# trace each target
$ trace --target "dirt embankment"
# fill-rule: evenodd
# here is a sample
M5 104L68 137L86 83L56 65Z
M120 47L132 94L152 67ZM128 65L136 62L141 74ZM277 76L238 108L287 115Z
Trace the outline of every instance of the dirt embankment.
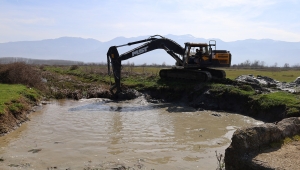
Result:
M232 142L230 146L226 149L225 154L225 162L226 170L234 170L238 169L249 170L281 169L295 170L299 169L300 159L300 145L299 136L293 138L293 136L300 134L300 117L294 117L292 118L286 118L279 122L275 123L267 123L262 125L250 127L242 129L238 129L234 134L232 138Z
M14 112L7 110L5 113L1 114L0 115L0 136L2 136L12 131L21 126L21 124L29 120L28 115L30 113L34 111L38 107L39 103L37 102L31 102L24 100L22 100L21 104L26 107L16 112Z

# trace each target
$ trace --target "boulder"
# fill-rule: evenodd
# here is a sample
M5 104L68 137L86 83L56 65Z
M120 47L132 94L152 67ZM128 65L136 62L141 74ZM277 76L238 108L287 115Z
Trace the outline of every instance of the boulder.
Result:
M293 82L296 83L298 85L300 85L300 77L297 77L295 81Z

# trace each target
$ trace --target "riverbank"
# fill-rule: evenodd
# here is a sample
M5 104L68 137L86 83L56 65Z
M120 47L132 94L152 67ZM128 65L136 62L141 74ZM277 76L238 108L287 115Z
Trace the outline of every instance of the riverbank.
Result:
M269 83L265 84L257 84L252 78L250 82L233 80L232 79L216 80L206 83L200 83L192 81L188 83L180 80L168 80L160 79L158 75L152 74L130 74L125 72L121 83L123 92L118 95L118 100L122 100L133 99L142 94L144 94L149 102L161 102L165 101L169 102L180 101L197 109L233 112L248 116L267 122L272 122L279 121L285 118L291 117L300 116L300 108L299 93L294 94L281 90L276 89L274 85ZM84 98L102 98L117 99L109 91L111 80L104 70L94 66L76 67L59 67L49 66L31 67L23 64L14 64L7 66L8 70L3 72L0 76L4 80L10 71L13 72L17 67L22 74L22 69L29 70L22 75L16 74L13 79L22 81L37 88L48 98L62 99L66 98L78 100ZM30 84L33 79L27 75L34 73L36 74L35 84Z
M37 91L31 88L29 88L23 85L16 85L0 84L0 136L4 135L12 131L18 127L24 122L29 120L27 116L30 112L34 110L33 106L35 106L39 103L41 96Z
M187 82L183 80L168 80L160 79L158 75L149 74L135 74L127 75L125 72L121 82L123 91L118 97L118 100L123 100L136 98L138 94L135 90L146 95L149 101L166 101L170 102L177 101L181 101L195 108L200 109L234 112L259 119L268 122L280 121L284 118L296 116L300 116L300 107L299 94L294 94L278 89L271 84L262 85L251 82L243 82L230 79L216 80L206 83L200 83L193 81ZM114 99L114 97L109 91L111 80L104 72L98 71L94 68L76 68L52 67L44 67L41 72L42 76L47 82L47 89L48 96L55 98L69 98L77 100L83 98L107 98ZM88 70L92 73L90 75L84 70Z

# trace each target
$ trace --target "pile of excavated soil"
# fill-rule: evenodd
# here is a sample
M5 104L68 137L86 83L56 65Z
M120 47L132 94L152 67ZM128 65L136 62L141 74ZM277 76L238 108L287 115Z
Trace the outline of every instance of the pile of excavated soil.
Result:
M300 77L296 78L295 81L287 83L288 82L281 82L266 76L258 76L256 77L252 75L241 75L236 78L237 81L241 82L254 83L252 84L263 85L269 87L274 87L278 89L279 90L287 91L291 93L295 93L300 91Z

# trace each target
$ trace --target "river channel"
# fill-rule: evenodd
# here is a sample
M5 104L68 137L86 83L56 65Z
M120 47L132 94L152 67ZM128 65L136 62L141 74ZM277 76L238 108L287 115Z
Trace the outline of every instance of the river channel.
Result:
M147 102L143 97L128 101L116 102L106 99L87 99L76 101L69 100L53 101L46 105L41 106L39 110L29 115L31 120L10 134L0 137L0 169L6 170L23 169L48 170L56 169L61 170L116 169L124 167L131 169L195 169L216 170L217 164L216 151L222 154L229 145L233 132L238 128L255 124L261 124L262 122L242 115L224 112L198 111L182 104L166 103L155 104Z

